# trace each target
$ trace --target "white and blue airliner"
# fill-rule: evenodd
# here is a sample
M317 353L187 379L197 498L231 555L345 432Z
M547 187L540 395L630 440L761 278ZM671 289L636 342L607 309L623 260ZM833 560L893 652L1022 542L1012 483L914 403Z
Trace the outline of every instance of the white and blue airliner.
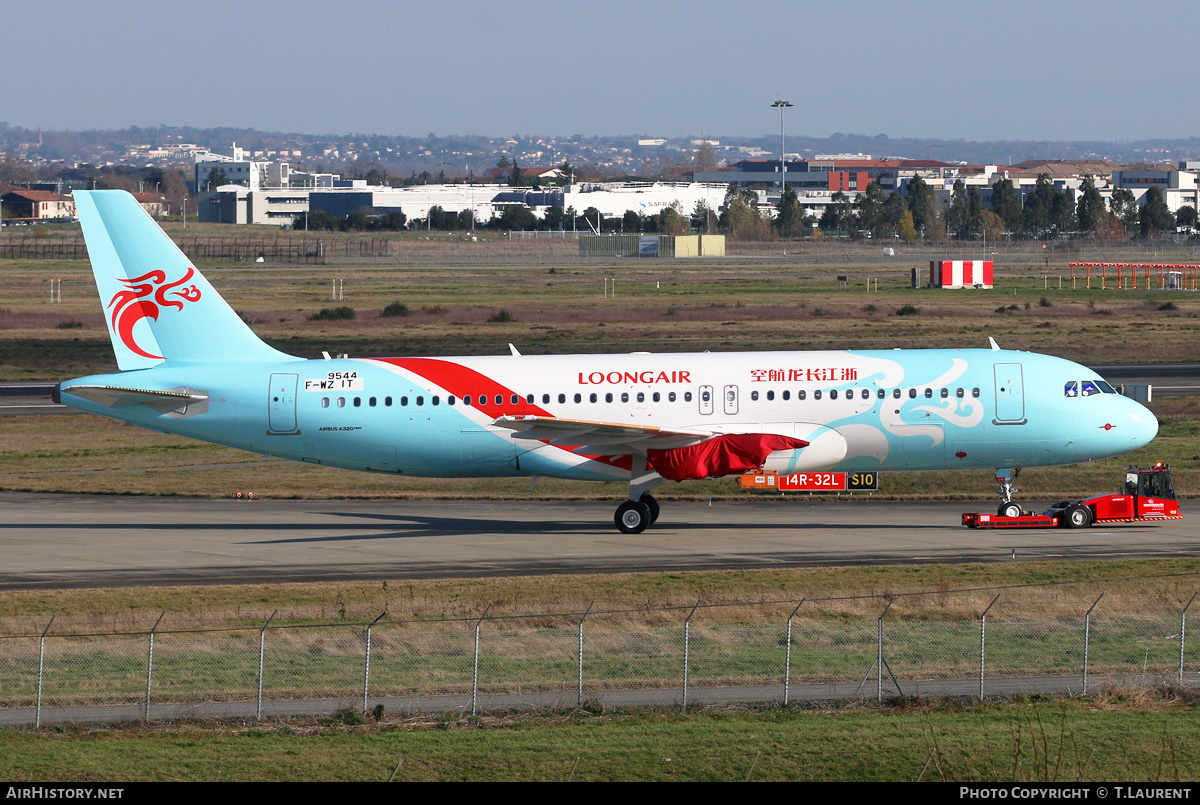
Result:
M484 357L301 359L262 342L127 192L79 190L74 196L120 372L63 381L57 397L72 407L158 431L314 464L387 474L435 477L535 476L629 483L629 497L616 509L615 524L624 533L639 533L658 518L659 506L650 492L664 481L709 478L761 468L783 472L995 469L1007 512L1021 509L1013 500L1012 473L1022 467L1061 465L1115 456L1146 445L1157 435L1158 421L1145 407L1119 394L1091 369L1061 358L997 348L794 352L589 354L529 356L518 353Z

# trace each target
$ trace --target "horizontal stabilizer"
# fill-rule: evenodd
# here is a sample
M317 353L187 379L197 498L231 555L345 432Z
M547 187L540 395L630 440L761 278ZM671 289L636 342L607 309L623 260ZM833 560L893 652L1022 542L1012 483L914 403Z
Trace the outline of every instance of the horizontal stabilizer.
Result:
M61 393L70 394L110 408L138 405L144 405L157 411L183 417L204 413L207 409L208 394L203 391L182 387L165 390L140 389L112 386L79 385L61 389Z

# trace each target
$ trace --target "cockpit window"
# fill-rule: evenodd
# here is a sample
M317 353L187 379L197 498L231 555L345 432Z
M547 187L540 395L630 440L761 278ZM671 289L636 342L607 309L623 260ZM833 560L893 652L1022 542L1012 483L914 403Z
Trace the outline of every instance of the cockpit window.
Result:
M1100 393L1100 390L1094 381L1084 380L1081 385L1081 396L1089 396Z
M1069 397L1078 397L1078 382L1074 380L1066 382L1064 386L1064 396Z
M1112 394L1117 394L1116 390L1109 384L1103 380L1099 380L1095 382L1103 393Z

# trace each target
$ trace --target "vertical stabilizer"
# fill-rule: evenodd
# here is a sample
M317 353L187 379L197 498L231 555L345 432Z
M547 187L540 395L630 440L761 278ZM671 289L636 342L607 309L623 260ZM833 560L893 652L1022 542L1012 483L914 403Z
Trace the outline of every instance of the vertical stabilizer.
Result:
M272 362L291 358L264 343L238 316L130 194L119 190L77 191L73 194L119 368L125 370L148 368L166 360L205 362Z

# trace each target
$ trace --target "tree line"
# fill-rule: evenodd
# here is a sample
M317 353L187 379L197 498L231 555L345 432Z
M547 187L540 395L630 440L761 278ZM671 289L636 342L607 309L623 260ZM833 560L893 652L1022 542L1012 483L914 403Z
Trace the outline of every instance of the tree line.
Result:
M820 218L805 217L791 188L784 194L774 226L780 236L795 236L815 229L824 236L865 237L897 237L903 240L969 240L1034 239L1080 237L1122 240L1132 235L1149 236L1196 224L1196 209L1189 205L1172 214L1166 204L1164 191L1156 185L1150 187L1141 206L1129 189L1116 188L1107 202L1091 178L1085 179L1077 196L1073 189L1057 189L1048 174L1039 174L1032 192L1022 197L1011 178L1002 179L993 184L991 196L986 202L977 186L966 187L961 179L954 182L948 204L941 201L932 187L919 176L912 179L903 198L897 191L887 195L880 185L872 182L853 202L846 193L836 192Z

